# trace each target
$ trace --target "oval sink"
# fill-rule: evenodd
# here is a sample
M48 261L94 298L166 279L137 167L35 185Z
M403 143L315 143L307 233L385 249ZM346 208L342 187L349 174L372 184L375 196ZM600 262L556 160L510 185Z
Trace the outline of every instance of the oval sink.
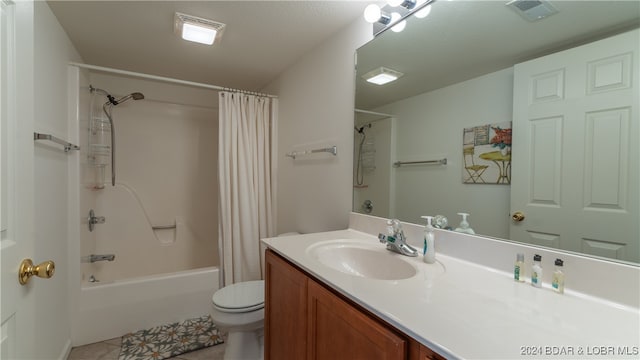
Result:
M366 278L382 280L397 280L406 279L415 276L417 272L416 268L406 261L400 258L401 255L395 254L386 250L381 243L379 247L369 244L365 244L351 240L334 240L329 242L325 242L311 246L308 250L308 253L322 264L335 270L351 275Z

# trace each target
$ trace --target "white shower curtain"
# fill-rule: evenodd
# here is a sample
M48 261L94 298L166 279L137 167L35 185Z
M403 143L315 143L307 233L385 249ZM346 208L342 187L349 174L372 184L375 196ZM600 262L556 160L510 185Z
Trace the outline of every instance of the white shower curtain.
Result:
M276 139L278 100L272 98L229 92L219 92L219 223L218 227L223 275L223 285L228 285L238 282L262 279L262 257L260 251L260 238L275 236L275 211Z

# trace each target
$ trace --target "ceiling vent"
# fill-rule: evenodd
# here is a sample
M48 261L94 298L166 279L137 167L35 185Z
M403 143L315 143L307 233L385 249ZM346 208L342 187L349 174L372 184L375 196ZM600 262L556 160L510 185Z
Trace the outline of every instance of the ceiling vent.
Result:
M531 22L543 19L558 12L548 1L540 0L514 0L507 3L506 5L512 9L521 16L527 20Z

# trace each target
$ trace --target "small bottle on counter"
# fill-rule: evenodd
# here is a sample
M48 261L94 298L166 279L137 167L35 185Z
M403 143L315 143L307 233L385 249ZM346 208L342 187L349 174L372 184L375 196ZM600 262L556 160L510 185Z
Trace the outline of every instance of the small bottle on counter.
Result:
M426 219L427 223L424 230L424 237L423 258L423 262L431 264L435 262L435 255L434 232L434 228L432 225L432 216L422 216L420 217Z
M518 253L514 268L514 279L515 281L524 282L524 254L522 253Z
M541 256L537 254L535 254L533 259L534 263L532 267L531 278L531 285L535 287L541 287L542 285L542 278L543 270L541 266Z
M564 294L564 274L562 270L563 266L563 262L561 259L557 259L556 258L555 263L556 268L553 274L552 282L552 286L553 290L560 294Z

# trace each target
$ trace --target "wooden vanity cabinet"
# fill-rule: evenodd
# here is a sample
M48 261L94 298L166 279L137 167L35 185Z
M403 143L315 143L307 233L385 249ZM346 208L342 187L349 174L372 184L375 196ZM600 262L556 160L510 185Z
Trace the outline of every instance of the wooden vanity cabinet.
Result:
M440 356L379 319L346 298L323 285L272 251L267 249L266 258L265 329L265 359L270 360L306 359L311 360L364 359L411 360L443 359Z
M279 360L294 359L305 359L307 350L307 287L308 279L306 275L295 268L283 259L267 249L265 268L265 341L264 345L265 359Z

